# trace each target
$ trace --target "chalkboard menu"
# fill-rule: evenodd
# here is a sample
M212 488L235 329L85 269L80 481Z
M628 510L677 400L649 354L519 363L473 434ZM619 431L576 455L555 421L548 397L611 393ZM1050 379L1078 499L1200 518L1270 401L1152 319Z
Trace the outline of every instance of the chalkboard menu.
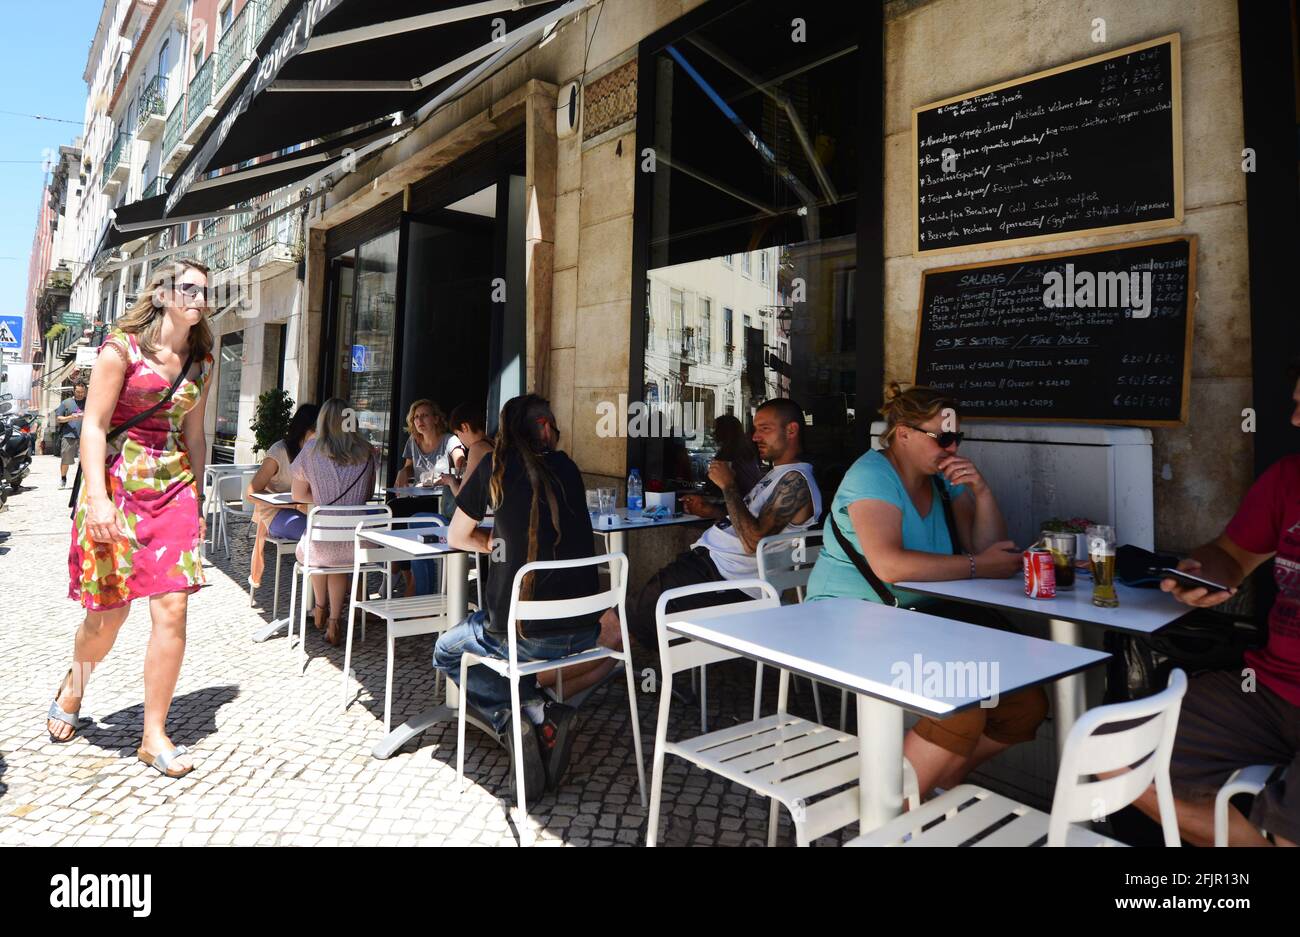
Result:
M1174 34L917 108L913 112L915 255L991 244L1025 243L1103 231L1132 230L1182 222L1180 36Z
M1172 238L925 271L921 285L915 382L946 391L959 400L961 417L1169 426L1185 422L1188 402L1195 281L1196 237Z

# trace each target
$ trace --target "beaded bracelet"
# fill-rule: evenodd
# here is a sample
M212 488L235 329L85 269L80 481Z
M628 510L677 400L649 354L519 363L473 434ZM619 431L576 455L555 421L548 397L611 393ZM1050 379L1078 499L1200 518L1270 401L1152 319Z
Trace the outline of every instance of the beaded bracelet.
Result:
M970 578L972 579L976 578L976 563L973 554L967 553L970 564Z

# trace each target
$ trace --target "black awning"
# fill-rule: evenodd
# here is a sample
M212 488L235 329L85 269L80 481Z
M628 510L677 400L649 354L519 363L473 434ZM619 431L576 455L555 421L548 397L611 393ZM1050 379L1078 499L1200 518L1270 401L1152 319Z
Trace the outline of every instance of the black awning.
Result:
M170 216L165 215L166 194L124 205L117 210L99 249L111 248L154 233L181 220L202 217L305 179L345 156L348 149L355 150L395 133L391 124L372 126L251 166L198 182L181 198Z
M302 0L288 6L262 39L246 74L191 153L175 173L167 195L168 215L176 215L180 201L203 174L400 112L410 115L500 55L540 37L540 25L584 9L592 0L484 0L472 3L451 0Z

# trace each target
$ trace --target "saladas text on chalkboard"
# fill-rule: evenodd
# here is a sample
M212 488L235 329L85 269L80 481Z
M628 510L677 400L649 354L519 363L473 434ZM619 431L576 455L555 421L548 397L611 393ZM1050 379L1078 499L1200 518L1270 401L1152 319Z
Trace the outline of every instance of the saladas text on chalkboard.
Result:
M1183 216L1179 36L1174 34L914 109L913 116L915 254L970 248L981 244L1032 242L1109 230L1134 230L1181 222Z
M1180 237L925 271L921 287L914 382L948 392L959 401L961 417L1111 423L1163 426L1185 423L1188 398L1195 281L1196 237Z

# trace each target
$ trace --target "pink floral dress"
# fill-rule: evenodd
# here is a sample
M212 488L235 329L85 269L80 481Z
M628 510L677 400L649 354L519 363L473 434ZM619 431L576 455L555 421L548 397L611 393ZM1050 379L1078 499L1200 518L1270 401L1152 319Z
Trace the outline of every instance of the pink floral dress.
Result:
M83 482L74 518L69 559L69 597L80 601L89 612L120 607L135 599L170 592L192 592L205 582L199 551L199 516L196 481L182 438L182 420L196 404L211 371L212 355L205 356L196 379L184 378L169 402L147 419L108 442L107 450L107 491L118 511L118 524L128 539L107 544L93 542L86 529L87 487ZM153 405L168 392L170 380L158 373L143 355L134 336L114 329L105 340L101 353L116 343L129 365L110 425L117 426Z

